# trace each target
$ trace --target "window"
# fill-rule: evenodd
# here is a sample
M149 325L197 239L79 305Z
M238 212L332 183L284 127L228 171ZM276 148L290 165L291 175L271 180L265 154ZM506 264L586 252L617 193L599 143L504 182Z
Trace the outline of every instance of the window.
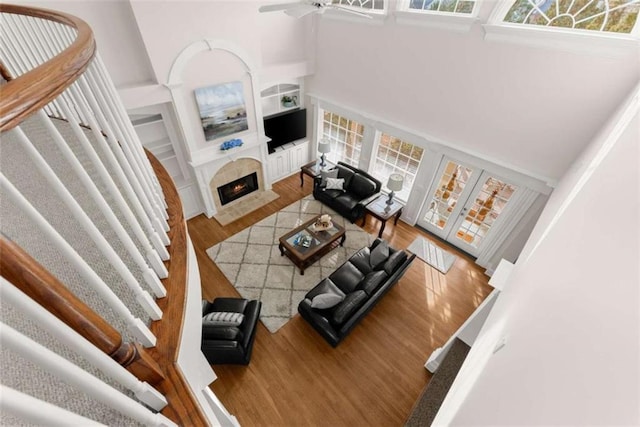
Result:
M404 181L402 191L395 193L399 199L406 202L412 188L423 154L424 150L421 148L395 137L383 133L380 138L375 159L375 165L371 174L382 181L383 188L385 188L389 176L393 173L398 173L404 176Z
M341 5L345 6L354 7L365 9L369 11L382 12L384 9L384 0L333 0L332 3Z
M640 0L516 0L504 17L503 22L510 23L555 27L627 34L631 33L636 23L640 7Z
M409 0L409 10L417 10L429 12L440 12L453 13L472 14L476 1L474 0Z
M358 168L362 146L364 126L352 120L340 116L329 111L324 110L322 137L327 138L331 141L331 151L327 157L334 163L342 161Z

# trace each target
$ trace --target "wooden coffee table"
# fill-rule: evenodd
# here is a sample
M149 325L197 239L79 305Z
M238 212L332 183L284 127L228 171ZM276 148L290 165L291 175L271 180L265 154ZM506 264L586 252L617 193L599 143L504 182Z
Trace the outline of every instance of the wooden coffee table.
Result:
M279 248L282 256L286 255L300 270L300 274L303 275L306 268L338 246L342 246L346 238L345 229L339 225L333 223L332 227L323 231L315 231L313 225L321 215L318 215L279 238ZM309 236L310 243L308 247L302 245L300 241L302 236Z

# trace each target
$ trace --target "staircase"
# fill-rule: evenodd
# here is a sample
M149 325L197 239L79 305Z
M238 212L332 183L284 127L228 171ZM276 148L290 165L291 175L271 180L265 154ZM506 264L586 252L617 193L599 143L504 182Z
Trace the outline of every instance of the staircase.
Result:
M137 122L139 127L156 126L147 150L143 146L98 55L90 27L76 17L48 10L0 4L2 97L0 101L0 253L0 321L0 423L9 425L38 424L193 426L237 424L208 387L216 376L200 351L200 283L197 264L174 180L184 175L184 165L178 164L168 131L154 113Z

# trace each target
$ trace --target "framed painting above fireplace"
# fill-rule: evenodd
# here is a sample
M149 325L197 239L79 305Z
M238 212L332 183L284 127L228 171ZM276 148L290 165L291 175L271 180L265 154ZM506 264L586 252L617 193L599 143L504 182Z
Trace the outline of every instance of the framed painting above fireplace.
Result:
M195 89L195 96L201 119L205 140L208 141L241 132L248 129L247 114L244 100L243 87L241 82L231 82L205 87Z

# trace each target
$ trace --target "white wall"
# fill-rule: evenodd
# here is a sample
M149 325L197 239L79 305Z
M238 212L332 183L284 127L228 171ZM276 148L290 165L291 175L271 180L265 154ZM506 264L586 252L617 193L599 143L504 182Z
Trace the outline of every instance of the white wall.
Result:
M117 87L138 85L153 82L155 78L128 0L84 0L68 1L46 0L16 0L11 3L60 11L72 14L86 21L93 31L99 52L112 79Z
M445 30L396 24L390 17L381 26L323 18L318 21L317 67L315 75L308 81L308 90L334 103L397 123L411 130L430 135L474 152L481 152L490 157L542 176L559 178L632 87L640 71L637 48L616 59L598 56L485 41L482 27L496 1L482 1L480 19L468 33L462 34Z
M265 2L220 0L200 1L165 1L161 2L138 0L132 0L131 5L145 45L149 53L152 65L158 77L159 83L165 83L172 63L182 50L193 42L207 38L230 41L248 53L254 63L258 66L305 60L307 53L305 47L307 43L305 27L306 20L297 20L280 13L258 13L258 7ZM216 71L213 67L209 71L214 75Z
M640 272L637 265L640 255L640 84L628 106L631 120L624 128L616 127L619 115L612 120L567 173L551 197L546 209L463 367L436 421L456 425L640 425ZM492 350L500 337L506 337L506 345L493 355Z

